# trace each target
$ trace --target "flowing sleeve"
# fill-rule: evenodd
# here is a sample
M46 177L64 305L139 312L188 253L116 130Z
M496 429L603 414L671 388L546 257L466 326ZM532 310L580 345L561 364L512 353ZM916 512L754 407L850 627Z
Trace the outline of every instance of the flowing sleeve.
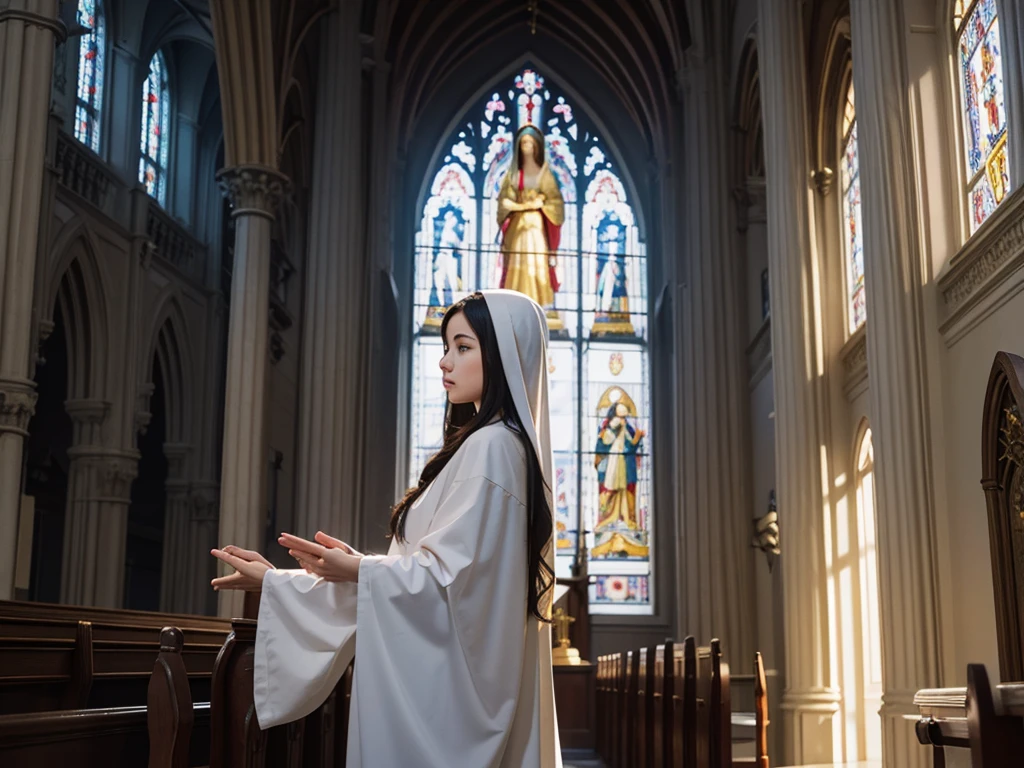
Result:
M264 577L259 610L254 660L254 701L259 725L263 729L305 717L325 701L352 660L355 644L356 616L356 584L327 582L300 570L269 570Z
M546 168L542 176L540 191L544 194L544 203L542 211L549 222L556 227L560 227L564 222L564 202L556 179L550 169ZM554 250L558 246L552 246Z
M511 204L517 202L517 195L510 178L509 174L506 174L502 182L498 197L497 216L497 222L503 233L507 226L509 215L514 212Z
M437 511L431 530L412 554L365 557L360 564L358 598L358 640L353 695L359 749L380 765L425 765L423 756L430 755L429 765L495 766L502 758L516 712L527 641L527 605L526 510L493 472L476 471L481 464L523 461L512 445L491 442L478 446L477 454L459 474ZM504 450L517 454L503 459Z

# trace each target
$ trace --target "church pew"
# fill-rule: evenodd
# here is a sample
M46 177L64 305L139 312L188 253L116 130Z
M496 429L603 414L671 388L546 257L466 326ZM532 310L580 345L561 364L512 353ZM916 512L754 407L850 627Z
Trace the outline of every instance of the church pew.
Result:
M182 657L194 700L209 700L209 680L216 657L230 629L229 621L215 618L8 601L0 601L0 715L58 710L144 705L149 677L160 649L159 632L167 625L179 626L183 634Z
M720 641L712 638L710 646L697 648L696 702L697 706L697 768L732 768L731 713L728 664L723 660Z
M190 695L186 671L181 656L183 645L183 636L179 628L167 627L161 633L159 654L150 678L147 696L147 728L149 739L149 768L188 768L189 750L194 719L194 711Z
M770 768L767 747L767 727L769 723L768 714L767 685L763 662L760 652L755 652L752 680L753 686L753 728L749 738L753 743L755 755L747 757L733 756L732 761L733 768L745 768L750 765L759 768ZM737 719L745 714L734 712L732 716L733 735L732 739L733 743L748 742L747 738L737 737L737 730L743 731L746 729L737 727ZM736 706L735 684L736 676L731 676L730 681L732 706Z
M107 768L133 768L144 765L154 768L186 768L208 765L210 737L210 706L206 703L192 705L185 668L182 660L183 634L175 628L165 628L160 634L160 649L149 679L146 706L80 709L0 715L0 764L8 768L29 768L62 764L101 765Z
M634 764L636 697L638 664L638 656L636 650L628 650L623 657L623 677L620 700L621 711L617 729L620 734L620 742L617 755L618 759L618 765L626 768Z
M919 742L932 747L934 768L945 768L947 750L969 752L972 768L988 768L992 766L1015 765L1024 751L1024 683L1005 683L997 685L994 693L983 665L968 665L968 688L928 689L918 691L913 700L920 713L914 728Z
M637 681L634 732L634 765L644 766L650 765L653 758L653 724L654 664L655 646L638 648L637 655Z
M597 669L595 693L595 707L597 714L595 740L595 749L599 757L606 758L606 730L607 716L606 677L607 655L599 655L597 659Z

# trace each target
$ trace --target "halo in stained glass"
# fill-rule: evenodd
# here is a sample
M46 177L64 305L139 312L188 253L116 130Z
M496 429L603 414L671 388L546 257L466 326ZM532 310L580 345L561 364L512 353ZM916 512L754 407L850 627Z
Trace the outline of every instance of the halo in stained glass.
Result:
M410 425L409 480L414 483L428 458L440 445L445 399L436 362L442 353L437 329L446 307L475 290L499 287L502 273L501 228L497 220L497 198L511 163L515 132L528 123L538 127L545 137L545 158L565 203L556 259L559 287L554 304L566 327L549 345L549 372L554 468L556 574L568 576L574 559L582 554L596 580L589 590L594 613L652 613L653 604L649 437L640 440L644 455L621 457L614 439L602 453L614 472L602 476L614 486L616 466L639 466L636 484L615 498L644 528L632 534L644 543L628 557L590 552L599 542L593 530L602 504L595 448L600 424L593 392L616 384L640 410L628 417L627 435L649 430L646 259L637 219L615 161L588 118L545 74L527 65L513 78L500 82L471 108L446 140L419 218L415 243L413 348ZM624 324L619 333L600 336L599 352L592 351L598 340L590 334L603 309L614 309ZM458 278L437 279L437 255L445 246L459 258L444 262ZM599 270L620 280L602 283ZM607 308L600 304L599 285L606 297Z
M79 0L77 12L78 23L89 30L80 37L79 47L76 106L74 128L74 137L95 152L99 152L105 56L105 22L96 0Z

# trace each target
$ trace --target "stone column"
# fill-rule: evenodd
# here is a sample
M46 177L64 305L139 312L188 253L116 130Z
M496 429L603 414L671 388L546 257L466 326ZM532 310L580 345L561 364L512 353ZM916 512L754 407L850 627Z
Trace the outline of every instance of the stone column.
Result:
M265 166L247 165L223 169L217 176L233 207L232 216L235 221L235 240L230 299L219 535L219 545L234 544L243 548L258 549L262 546L265 511L266 461L266 383L268 332L271 225L287 180L275 170ZM219 610L222 616L241 616L243 594L234 591L220 592Z
M191 551L191 503L189 483L184 476L184 466L190 448L183 444L164 443L163 450L169 466L165 489L166 495L160 605L160 611L175 613L190 613L194 610L190 604L190 583L199 557L209 558L208 551L198 552Z
M679 576L678 636L693 635L702 643L719 636L733 665L742 668L753 657L756 634L756 615L745 472L747 389L741 322L745 314L739 299L739 260L730 219L730 201L726 161L728 126L723 65L717 47L702 45L687 58L683 98L683 150L682 199L686 210L682 238L685 285L679 308L678 335L680 440L679 447L683 471L680 484L678 552Z
M324 22L316 121L308 255L306 265L305 317L303 325L296 526L299 535L311 536L320 528L347 541L353 541L356 514L360 508L366 415L366 343L369 302L364 237L366 195L359 163L352 163L353 149L362 146L360 100L362 67L358 29L358 4L344 4Z
M1018 0L996 0L1002 45L1004 84L1004 94L1009 134L1007 142L1009 158L1011 188L1016 189L1024 185L1024 5Z
M808 144L804 46L800 3L795 0L759 0L759 64L765 141L768 261L771 293L771 335L776 434L776 490L783 540L781 562L783 576L786 680L782 698L784 762L795 764L833 762L832 724L840 698L830 682L827 597L824 564L823 432L825 399L820 318L819 265L812 235L811 199L812 192Z
M884 695L882 710L884 757L886 766L909 768L931 764L927 751L918 744L912 726L900 718L916 711L911 702L916 690L940 684L939 612L936 589L935 520L930 481L930 457L926 441L927 399L922 351L926 346L922 324L922 255L917 236L913 157L907 150L911 145L905 36L906 26L900 4L887 0L862 0L852 4L853 75L856 89L866 286L868 307L867 354L875 466L875 498L878 533Z
M18 519L20 507L23 442L36 399L31 366L31 334L32 303L48 115L55 41L65 38L66 30L57 19L58 0L11 0L0 7L0 599L13 599Z
M101 400L82 399L66 401L65 407L73 422L73 445L68 452L70 463L63 545L61 603L111 608L123 608L126 534L132 482L137 474L138 454L102 447L102 429L110 410L110 403Z

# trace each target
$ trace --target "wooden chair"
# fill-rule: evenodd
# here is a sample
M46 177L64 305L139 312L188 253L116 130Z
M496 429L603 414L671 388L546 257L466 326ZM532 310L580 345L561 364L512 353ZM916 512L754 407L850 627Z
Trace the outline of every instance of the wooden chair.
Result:
M720 640L713 639L709 647L697 648L697 679L696 683L697 727L697 768L732 768L731 719L731 706L729 690L729 668L722 658Z

